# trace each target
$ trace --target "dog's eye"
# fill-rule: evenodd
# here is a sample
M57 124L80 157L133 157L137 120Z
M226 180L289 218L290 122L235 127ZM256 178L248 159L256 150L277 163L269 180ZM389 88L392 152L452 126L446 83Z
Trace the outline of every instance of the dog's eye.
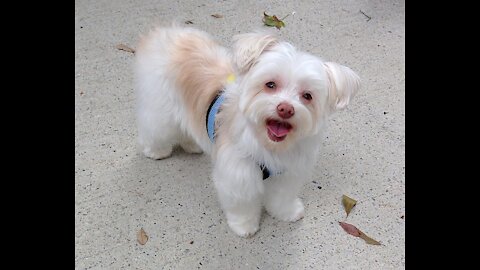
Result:
M276 86L275 82L271 82L273 81L269 82L268 82L264 85L267 85L265 86L271 89L275 89L276 87Z
M307 100L309 101L312 100L312 95L309 93L307 92L303 94L302 97Z

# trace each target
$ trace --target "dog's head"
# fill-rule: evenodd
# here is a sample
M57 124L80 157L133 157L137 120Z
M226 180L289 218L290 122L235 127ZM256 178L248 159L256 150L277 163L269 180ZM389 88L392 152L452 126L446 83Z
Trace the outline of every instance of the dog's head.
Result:
M253 127L257 136L265 147L272 150L280 150L285 149L303 138L318 134L325 118L334 111L345 108L358 90L360 85L359 77L349 68L332 62L324 62L319 58L304 52L299 51L289 43L280 41L272 34L256 32L236 36L233 51L234 62L239 76L240 95L239 108Z

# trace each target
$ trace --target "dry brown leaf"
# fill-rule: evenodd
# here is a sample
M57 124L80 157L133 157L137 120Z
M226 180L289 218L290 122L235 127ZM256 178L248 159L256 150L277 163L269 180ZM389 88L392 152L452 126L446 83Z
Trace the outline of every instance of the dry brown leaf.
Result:
M347 217L354 206L356 205L357 201L345 195L343 195L342 198L342 203L347 214Z
M215 18L223 18L223 15L219 14L212 14L211 16Z
M135 50L123 44L119 44L115 47L119 50L121 50L132 53L134 54L135 52Z
M369 237L353 225L343 222L339 222L340 225L347 233L356 237L359 237L363 239L367 244L376 245L382 245L379 242Z
M137 241L142 245L146 245L144 244L148 241L149 237L148 236L143 229L142 227L141 229L137 234Z
M339 222L340 226L349 234L358 237L360 236L360 230L359 230L353 225L343 222Z

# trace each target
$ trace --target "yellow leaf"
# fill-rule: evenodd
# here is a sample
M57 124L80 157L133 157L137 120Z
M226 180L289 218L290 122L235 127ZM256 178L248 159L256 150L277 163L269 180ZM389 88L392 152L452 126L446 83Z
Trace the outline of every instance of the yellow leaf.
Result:
M278 29L282 28L280 27L285 27L285 25L283 21L279 19L278 19L276 15L271 16L266 14L266 12L264 12L264 17L262 21L263 21L266 26L275 27Z
M359 230L360 234L359 237L363 239L367 244L376 245L380 245L382 244L377 241L369 237Z
M342 203L347 214L347 217L354 206L356 205L357 201L345 195L343 195L342 198Z

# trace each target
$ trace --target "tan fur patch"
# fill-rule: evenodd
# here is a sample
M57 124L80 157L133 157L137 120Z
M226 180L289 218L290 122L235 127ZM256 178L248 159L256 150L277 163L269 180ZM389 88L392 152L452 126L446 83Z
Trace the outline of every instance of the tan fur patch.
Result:
M195 136L207 136L205 128L205 119L208 108L215 95L222 89L227 79L229 74L233 73L232 63L226 51L206 36L196 32L189 32L180 36L175 40L172 52L170 67L174 72L177 86L184 101L188 115L190 124L194 129Z

